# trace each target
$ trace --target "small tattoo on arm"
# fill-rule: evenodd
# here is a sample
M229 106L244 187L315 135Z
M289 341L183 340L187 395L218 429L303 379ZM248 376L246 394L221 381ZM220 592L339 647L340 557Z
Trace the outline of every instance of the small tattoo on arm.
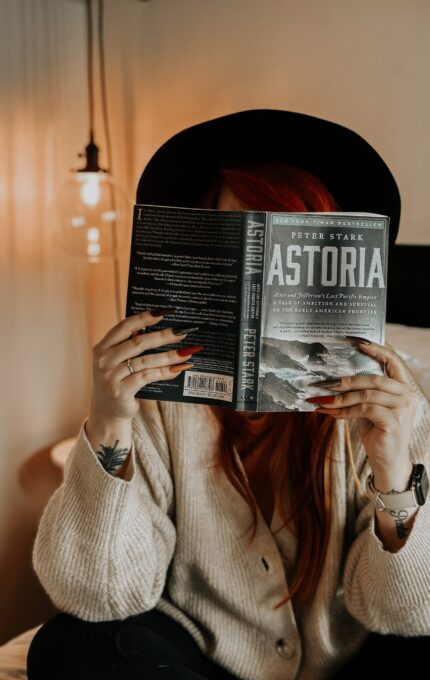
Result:
M394 519L398 538L405 538L411 529L405 527L404 523L407 519L409 515L407 509L397 510L397 511L391 509L390 514Z
M107 446L100 443L101 450L95 452L102 466L109 474L114 475L121 469L128 456L129 450L126 448L117 448L119 440L117 440L113 446Z

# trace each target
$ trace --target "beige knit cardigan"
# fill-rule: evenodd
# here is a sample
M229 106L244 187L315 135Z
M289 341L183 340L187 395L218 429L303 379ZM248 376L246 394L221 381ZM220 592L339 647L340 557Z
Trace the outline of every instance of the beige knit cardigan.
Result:
M285 596L294 566L295 538L286 528L276 531L280 516L276 513L270 528L259 513L256 537L250 542L251 511L217 464L217 441L220 427L209 406L142 400L138 416L133 419L132 478L128 482L105 472L87 439L84 424L66 465L64 482L50 500L41 518L33 554L33 564L42 584L58 609L92 622L121 619L155 608L174 618L187 629L205 654L242 680L315 680L329 677L359 649L369 631L407 636L430 635L430 501L419 509L405 545L396 554L386 551L375 534L374 509L365 496L358 492L346 451L344 422L337 422L331 476L334 503L329 547L316 595L310 605L297 609L290 603L275 610L274 606ZM428 404L423 399L417 412L410 454L412 462L424 462L430 472L430 416ZM370 469L354 427L350 428L356 468L362 485Z

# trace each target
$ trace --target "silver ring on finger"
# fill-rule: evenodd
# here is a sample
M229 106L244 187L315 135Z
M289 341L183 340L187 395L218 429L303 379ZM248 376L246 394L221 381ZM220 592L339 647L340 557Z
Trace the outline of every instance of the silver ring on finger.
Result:
M130 357L127 361L127 365L129 373L132 374L135 372L131 364L131 360Z

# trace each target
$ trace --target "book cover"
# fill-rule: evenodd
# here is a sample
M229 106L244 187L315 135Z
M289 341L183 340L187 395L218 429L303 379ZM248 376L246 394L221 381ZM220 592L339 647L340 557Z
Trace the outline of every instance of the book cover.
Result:
M335 213L313 214L270 214L267 235L264 281L263 312L261 327L257 398L258 410L313 410L314 406L303 401L308 397L332 392L312 387L312 383L335 377L365 373L384 374L378 363L361 352L346 336L362 337L380 344L384 343L388 233L388 217L379 216Z
M388 218L384 216L346 213L277 213L226 211L136 205L134 210L126 316L156 307L176 307L175 317L165 318L147 331L183 325L197 326L198 330L185 340L206 348L192 359L193 367L171 380L151 383L137 393L138 398L204 403L240 410L262 411L313 410L314 406L303 401L306 397L325 392L312 387L313 382L329 377L359 373L383 373L378 364L361 353L345 335L361 336L380 343L384 342L388 232ZM181 348L184 344L176 343L150 352Z

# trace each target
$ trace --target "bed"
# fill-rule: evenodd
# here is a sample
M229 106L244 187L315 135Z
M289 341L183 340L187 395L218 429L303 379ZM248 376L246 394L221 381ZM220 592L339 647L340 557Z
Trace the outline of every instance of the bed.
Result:
M417 380L426 396L430 401L430 306L425 296L429 291L429 286L425 284L430 263L430 246L406 246L400 245L393 248L390 258L388 285L388 293L386 341L397 350ZM36 626L0 647L0 680L27 679L26 666L26 657L31 640L40 626Z
M37 626L16 637L4 645L0 647L0 680L23 680L27 679L26 664L27 653L32 639L40 626Z

